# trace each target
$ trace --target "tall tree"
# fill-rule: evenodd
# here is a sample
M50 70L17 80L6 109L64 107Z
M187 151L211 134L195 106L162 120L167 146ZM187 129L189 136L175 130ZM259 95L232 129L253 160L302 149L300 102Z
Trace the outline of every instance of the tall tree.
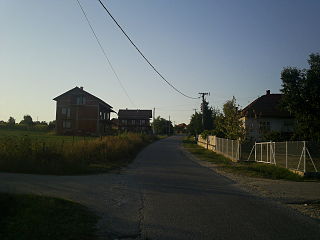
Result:
M21 124L25 124L29 126L33 125L33 120L31 116L29 115L24 115L23 120L19 123Z
M199 134L203 131L202 120L202 114L197 112L195 112L191 117L190 122L188 126L188 131L190 134L195 136Z
M173 134L173 129L172 122L158 116L154 121L152 124L155 130L155 134L169 134L167 135Z
M295 131L295 137L299 139L320 141L320 123L319 119L320 113L320 54L311 54L308 59L309 69L300 69L293 67L284 68L281 74L282 84L281 92L283 93L282 104L283 108L289 111L297 120Z
M224 137L230 139L236 139L243 138L244 134L244 130L242 121L240 119L240 111L238 105L236 104L236 100L234 96L232 99L227 101L223 106L223 114L218 115L216 119L216 132L217 136Z
M15 119L14 118L10 116L8 120L8 125L12 127L13 126L15 125Z
M212 107L209 107L209 103L207 101L203 101L205 102L201 103L201 109L203 113L203 130L212 130L213 128L213 111Z

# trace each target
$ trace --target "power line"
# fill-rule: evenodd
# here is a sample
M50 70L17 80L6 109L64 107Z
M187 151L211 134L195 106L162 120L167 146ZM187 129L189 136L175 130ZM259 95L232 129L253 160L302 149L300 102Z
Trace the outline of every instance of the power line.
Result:
M119 78L119 77L114 68L107 54L98 37L87 15L84 9L79 0L76 0L91 30L102 52L114 74L120 85L122 89L133 106L135 106L134 102L132 100L128 94L122 83Z
M101 0L98 0L102 6L108 14L116 24L129 41L143 58L158 75L171 87L176 91L182 95L188 98L193 99L197 99L200 97L193 97L189 96L182 92L178 89L165 78L155 67L146 57L140 50L127 34L120 25L110 12L102 2Z

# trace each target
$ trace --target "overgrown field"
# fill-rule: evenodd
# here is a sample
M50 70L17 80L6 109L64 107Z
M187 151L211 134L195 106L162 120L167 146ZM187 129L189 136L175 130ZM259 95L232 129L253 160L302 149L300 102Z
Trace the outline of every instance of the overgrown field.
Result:
M228 172L230 172L247 176L256 177L275 179L283 179L295 181L303 181L304 178L284 168L278 167L274 165L258 163L254 162L238 162L236 163L221 155L211 151L203 148L199 146L193 141L187 139L183 141L184 148L201 160L210 162L214 163L216 167Z
M0 131L0 172L13 172L62 175L71 174L82 174L103 172L124 166L129 163L142 148L154 140L152 136L131 133L114 136L108 136L100 138L57 136L52 133L41 133L18 131Z
M0 193L0 239L17 240L26 240L30 239L37 240L67 240L75 239L82 240L97 239L95 226L98 219L99 218L82 205L66 200L55 198L25 194L14 194Z

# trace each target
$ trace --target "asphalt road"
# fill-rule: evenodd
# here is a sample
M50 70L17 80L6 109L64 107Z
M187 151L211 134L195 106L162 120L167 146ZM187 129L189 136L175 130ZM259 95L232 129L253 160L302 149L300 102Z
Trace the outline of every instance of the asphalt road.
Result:
M101 239L208 239L260 239L298 239L320 239L320 224L317 222L275 202L253 196L237 188L232 181L193 161L181 146L181 137L170 137L150 145L141 152L133 163L119 174L106 174L83 176L49 176L0 173L0 191L13 192L29 192L71 199L86 205L101 216L99 226Z
M316 222L274 202L255 197L240 190L233 186L233 182L207 168L201 166L194 162L185 154L180 145L181 141L178 137L172 137L156 143L147 148L138 158L135 167L130 171L134 172L135 181L139 183L142 193L143 204L142 235L142 239L253 239L320 239L320 225Z

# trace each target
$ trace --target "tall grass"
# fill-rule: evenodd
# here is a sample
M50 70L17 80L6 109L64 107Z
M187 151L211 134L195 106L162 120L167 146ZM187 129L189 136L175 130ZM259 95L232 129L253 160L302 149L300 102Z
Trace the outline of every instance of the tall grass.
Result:
M153 140L151 136L129 133L116 136L108 136L100 138L77 140L79 141L66 141L62 138L57 141L47 141L33 137L25 136L16 137L8 136L0 138L0 171L11 172L33 173L46 174L80 174L104 171L123 166L132 160L138 151Z

